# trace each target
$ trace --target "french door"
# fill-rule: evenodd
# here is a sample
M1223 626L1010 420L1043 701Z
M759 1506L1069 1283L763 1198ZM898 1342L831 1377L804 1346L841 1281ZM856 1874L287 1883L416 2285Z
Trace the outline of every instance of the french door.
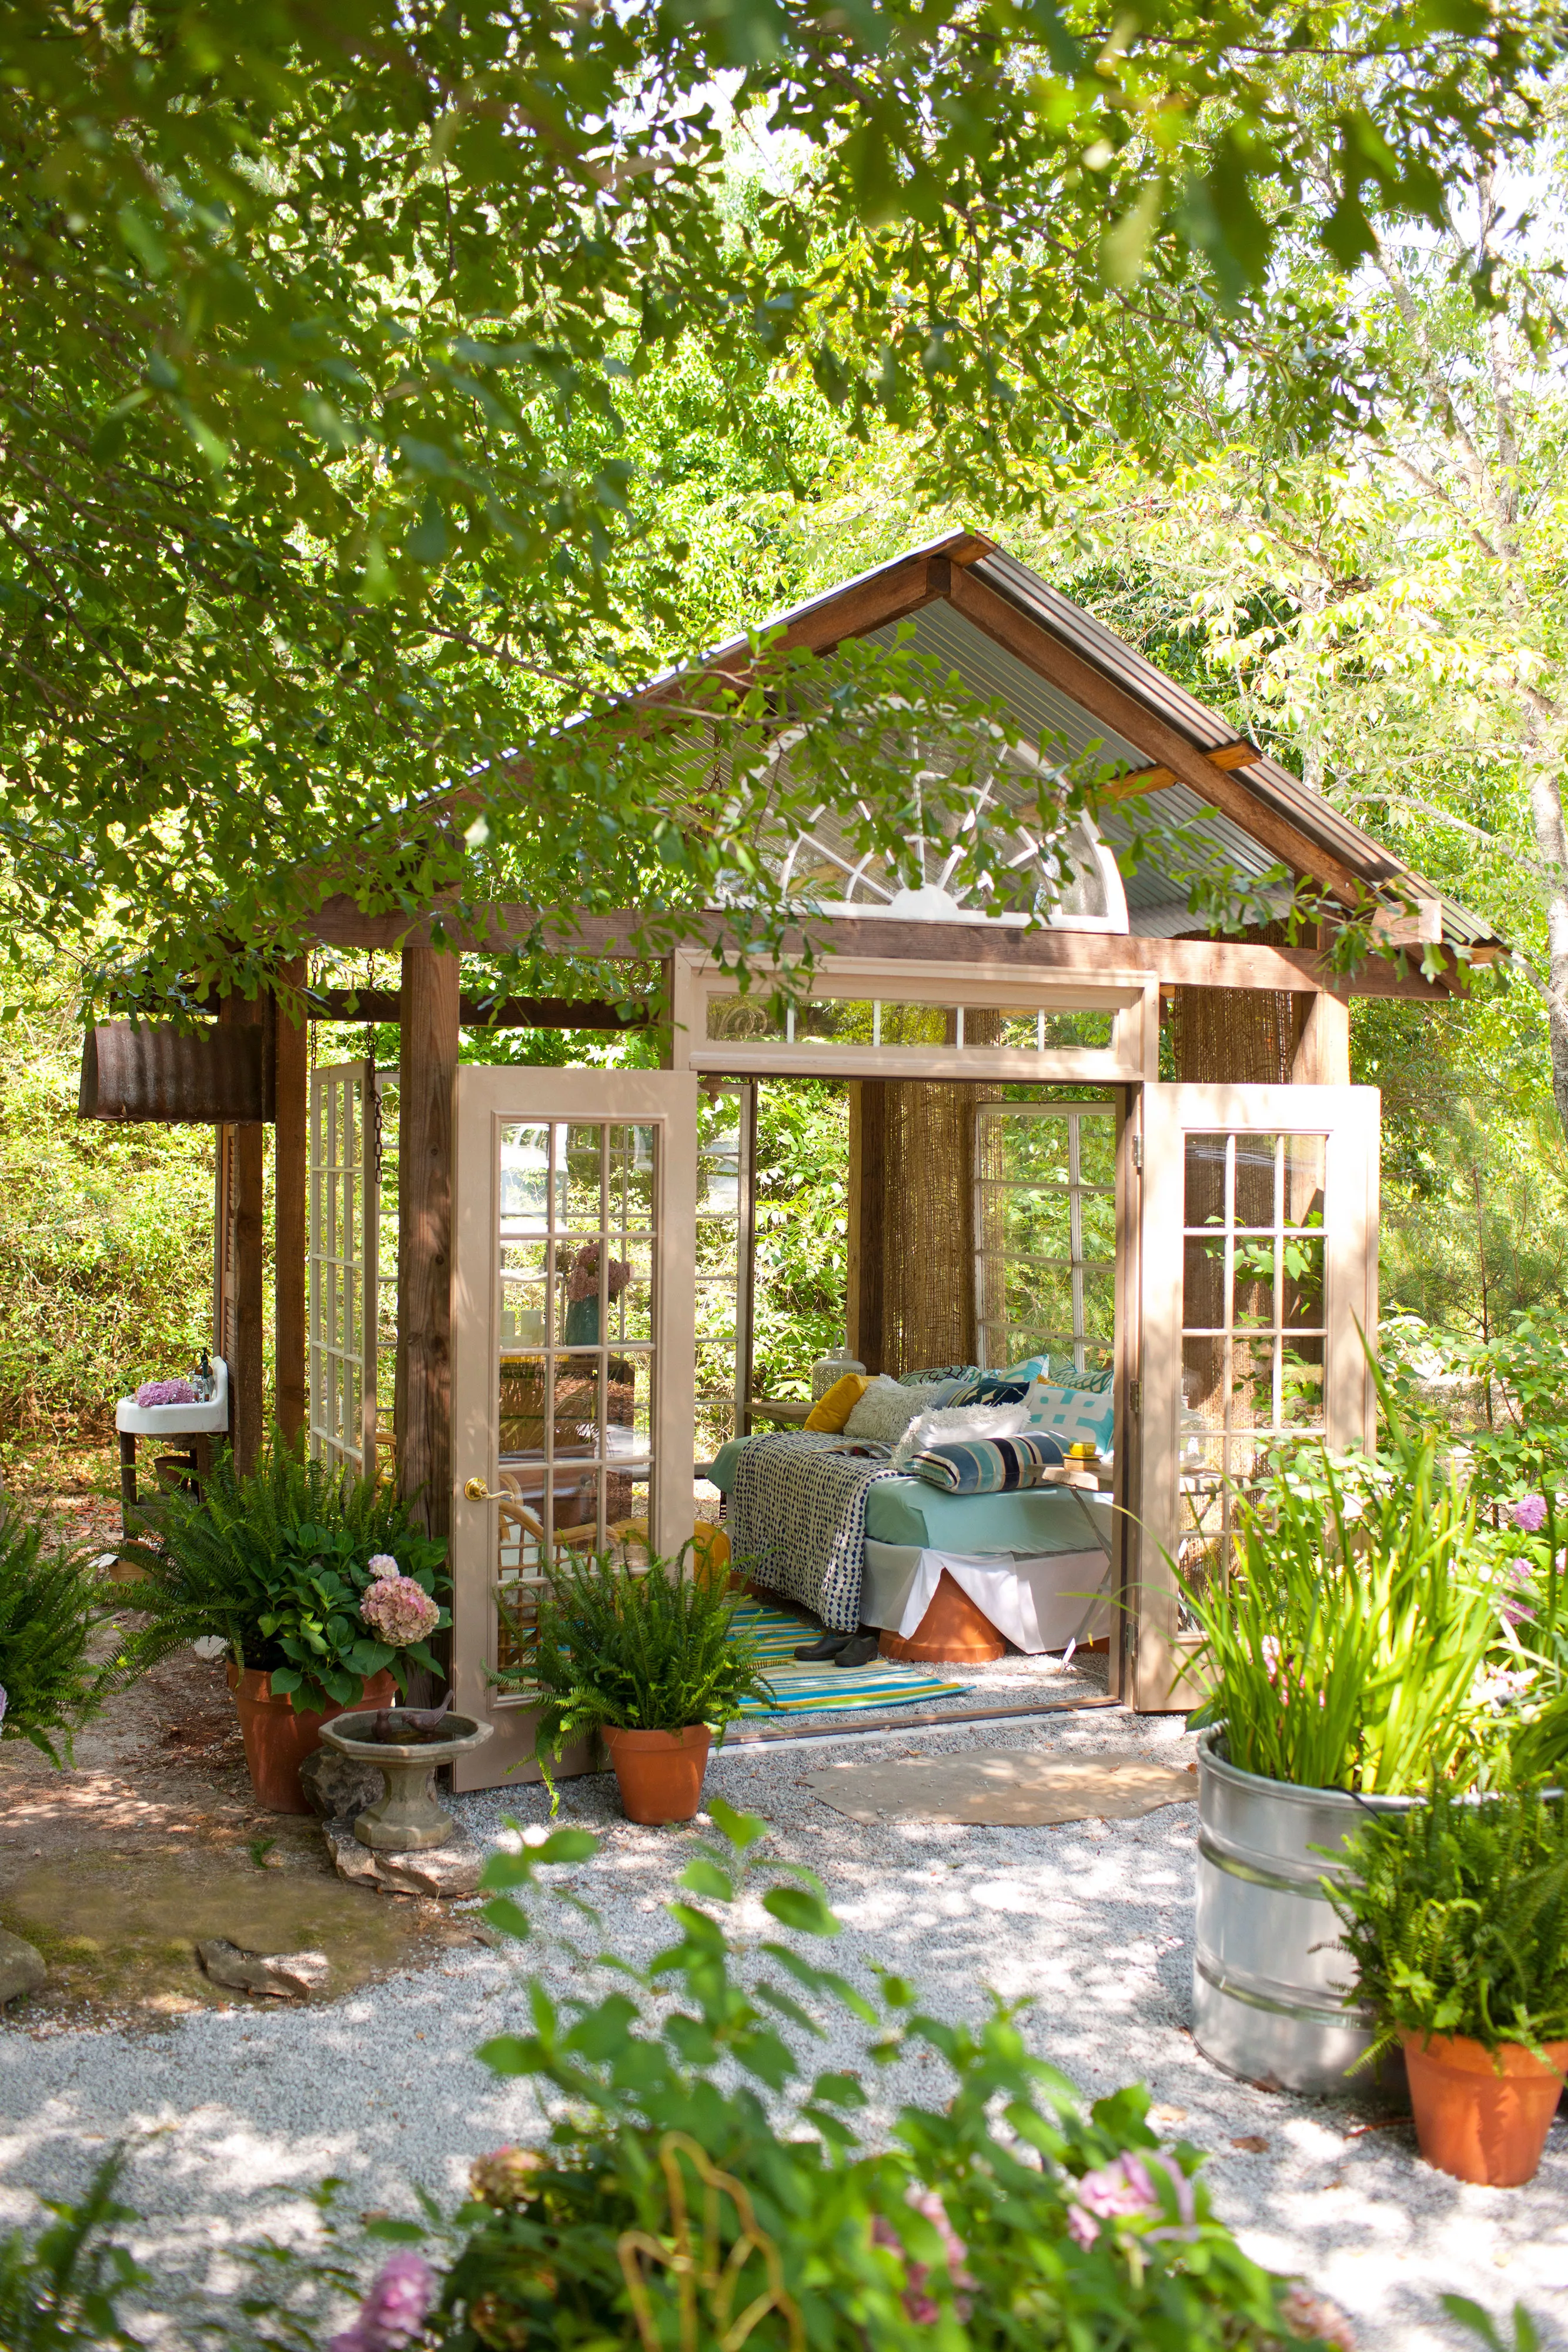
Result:
M1364 1087L1147 1084L1142 1091L1141 1365L1128 1498L1135 1525L1127 1627L1133 1652L1127 1695L1140 1709L1196 1706L1198 1695L1182 1675L1196 1641L1183 1588L1228 1576L1235 1502L1275 1458L1302 1442L1326 1442L1334 1452L1375 1444L1375 1391L1365 1350L1376 1338L1379 1092Z
M516 1763L519 1779L533 1778L534 1710L492 1678L526 1663L528 1620L562 1564L608 1548L637 1561L677 1553L693 1533L697 1080L686 1073L465 1066L457 1073L455 1129L452 1547L455 1706L494 1723L497 1736L455 1772L458 1788L498 1785Z
M308 1417L310 1449L314 1457L364 1475L372 1475L376 1465L380 1195L380 1123L373 1064L358 1061L319 1067L311 1074L308 1165Z

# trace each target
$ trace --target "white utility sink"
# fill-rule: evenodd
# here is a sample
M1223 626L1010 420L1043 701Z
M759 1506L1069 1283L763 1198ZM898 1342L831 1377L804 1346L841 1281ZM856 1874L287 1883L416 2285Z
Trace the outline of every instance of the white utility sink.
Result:
M228 1376L225 1360L216 1356L210 1359L216 1383L214 1398L207 1402L141 1407L131 1398L123 1398L117 1403L115 1423L118 1433L150 1436L174 1435L226 1432L229 1423Z

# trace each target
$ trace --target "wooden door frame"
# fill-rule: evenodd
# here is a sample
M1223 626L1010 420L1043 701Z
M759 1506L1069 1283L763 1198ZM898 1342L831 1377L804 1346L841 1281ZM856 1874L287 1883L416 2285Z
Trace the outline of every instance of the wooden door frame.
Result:
M1365 1350L1376 1342L1380 1095L1373 1087L1161 1083L1143 1088L1140 1237L1138 1413L1120 1425L1138 1432L1124 1498L1129 1548L1123 1634L1131 1650L1119 1693L1142 1711L1186 1711L1202 1696L1185 1672L1172 1561L1179 1538L1179 1489L1185 1136L1189 1131L1327 1135L1326 1196L1324 1414L1326 1441L1334 1451L1376 1445L1376 1397Z
M493 1601L497 1505L469 1500L463 1486L476 1478L492 1496L499 1485L497 1379L499 1297L497 1130L501 1124L608 1120L660 1128L653 1320L656 1356L651 1538L653 1550L673 1557L691 1538L695 1400L694 1255L698 1088L695 1074L637 1069L590 1070L529 1066L463 1065L456 1073L454 1126L454 1237L452 1276L452 1423L450 1486L454 1706L496 1725L496 1737L454 1768L454 1786L464 1790L538 1780L532 1755L537 1710L497 1693L486 1675L496 1664L497 1622ZM563 1759L563 1772L593 1769L585 1748Z

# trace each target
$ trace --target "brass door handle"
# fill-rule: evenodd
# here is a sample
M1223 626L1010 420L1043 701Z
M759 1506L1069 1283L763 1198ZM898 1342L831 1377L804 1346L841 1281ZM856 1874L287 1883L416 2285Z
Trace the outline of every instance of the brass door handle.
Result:
M516 1498L507 1491L490 1492L482 1477L472 1477L465 1482L463 1492L466 1499L476 1503L485 1503L494 1500L512 1500Z

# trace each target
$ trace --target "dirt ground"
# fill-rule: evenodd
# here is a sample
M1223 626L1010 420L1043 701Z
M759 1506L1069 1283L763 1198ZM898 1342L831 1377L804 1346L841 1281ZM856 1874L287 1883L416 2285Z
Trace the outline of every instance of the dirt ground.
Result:
M270 1814L254 1800L223 1661L206 1664L186 1648L139 1682L76 1737L72 1767L58 1771L26 1741L9 1738L0 1748L0 1925L33 1942L50 1967L47 1986L4 2011L6 2025L38 2034L95 2023L149 2028L192 2010L277 2004L214 1987L200 1968L196 1941L215 1935L251 1951L324 1950L331 1962L333 1995L479 1939L477 1921L432 1898L367 1892L336 1877L314 1818ZM108 1554L120 1541L119 1506L99 1496L62 1495L52 1499L60 1529Z

